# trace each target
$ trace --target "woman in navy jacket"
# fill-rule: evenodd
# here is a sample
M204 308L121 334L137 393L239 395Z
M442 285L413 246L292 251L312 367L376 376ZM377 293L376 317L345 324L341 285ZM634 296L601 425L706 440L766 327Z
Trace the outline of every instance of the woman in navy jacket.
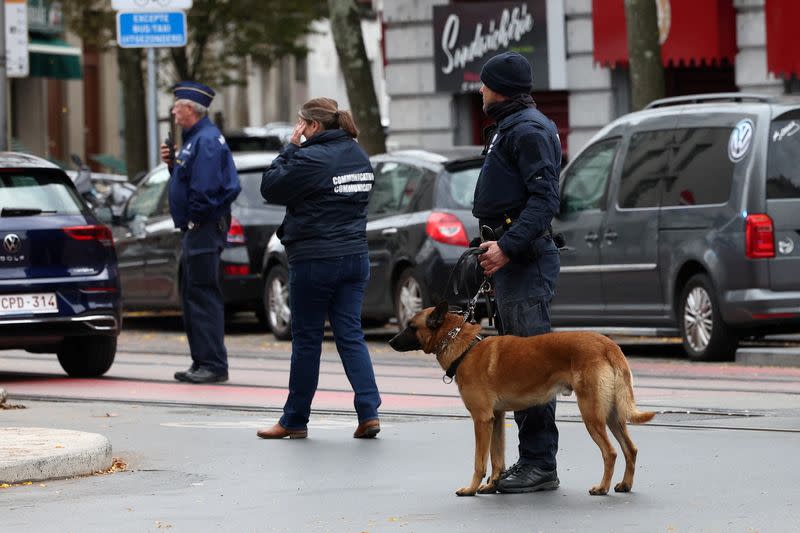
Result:
M337 101L327 98L316 98L303 105L289 144L263 174L261 194L268 202L287 206L286 215L277 233L286 249L289 261L289 283L292 324L292 352L288 394L282 418L272 427L257 431L260 438L306 438L312 400L317 388L325 320L330 322L337 348L347 376L355 393L354 403L359 423L354 434L355 438L374 438L380 430L378 408L381 402L360 320L364 293L369 276L369 265L366 232L367 203L374 179L369 158L355 140L358 131L349 112L339 110Z

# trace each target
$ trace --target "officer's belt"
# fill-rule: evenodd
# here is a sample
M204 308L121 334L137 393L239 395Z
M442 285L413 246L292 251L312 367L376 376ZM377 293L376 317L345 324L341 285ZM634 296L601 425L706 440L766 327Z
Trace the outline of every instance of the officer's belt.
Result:
M496 238L499 239L513 224L517 219L509 217L510 218L486 219L480 218L479 221L480 227L487 226L493 230ZM537 240L543 237L553 234L552 227L550 225L540 234L533 240Z

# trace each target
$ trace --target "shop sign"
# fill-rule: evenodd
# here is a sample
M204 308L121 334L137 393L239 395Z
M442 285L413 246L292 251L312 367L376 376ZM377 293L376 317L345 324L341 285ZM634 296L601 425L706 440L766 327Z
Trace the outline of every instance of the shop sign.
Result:
M483 64L494 55L506 51L515 51L526 57L532 64L535 87L540 90L549 88L546 12L546 3L542 1L519 1L515 2L490 2L434 6L434 59L436 71L436 92L462 93L476 91L480 86L480 71Z

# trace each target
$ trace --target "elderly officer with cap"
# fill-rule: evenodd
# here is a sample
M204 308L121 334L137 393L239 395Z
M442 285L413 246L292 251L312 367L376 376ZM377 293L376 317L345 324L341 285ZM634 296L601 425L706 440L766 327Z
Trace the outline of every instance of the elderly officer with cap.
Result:
M176 155L173 147L161 144L161 158L170 167L169 196L170 210L175 226L184 232L182 240L182 274L181 293L183 309L183 320L191 352L192 364L188 370L175 372L175 380L196 383L222 382L228 379L227 353L224 343L224 305L220 288L219 269L221 252L225 246L231 213L231 206L241 189L230 150L218 128L206 116L215 92L201 83L183 81L173 87L175 100L171 111L176 125L182 128L183 145Z
M561 147L556 125L538 110L530 94L533 86L531 66L522 55L507 51L488 59L481 72L483 109L496 124L487 131L484 163L475 190L473 213L482 226L493 230L481 246L485 251L479 258L485 274L493 277L500 333L522 336L536 335L550 331L549 307L560 266L558 249L554 242L550 225L559 208L558 180L560 171ZM502 474L498 484L498 491L513 493L556 489L559 485L556 469L558 433L555 423L555 398L550 403L514 413L519 430L519 460Z

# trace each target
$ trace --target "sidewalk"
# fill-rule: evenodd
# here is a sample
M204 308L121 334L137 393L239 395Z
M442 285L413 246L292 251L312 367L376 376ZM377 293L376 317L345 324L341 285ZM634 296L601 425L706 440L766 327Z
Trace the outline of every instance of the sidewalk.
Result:
M0 484L6 484L64 478L90 474L110 468L112 462L111 445L108 439L100 434L58 429L34 427L1 427L0 432Z
M98 434L66 430L32 427L0 427L0 486L23 482L63 478L89 474L106 469L111 465L111 445L107 438ZM0 409L9 408L6 404L7 394L4 388L0 387Z

